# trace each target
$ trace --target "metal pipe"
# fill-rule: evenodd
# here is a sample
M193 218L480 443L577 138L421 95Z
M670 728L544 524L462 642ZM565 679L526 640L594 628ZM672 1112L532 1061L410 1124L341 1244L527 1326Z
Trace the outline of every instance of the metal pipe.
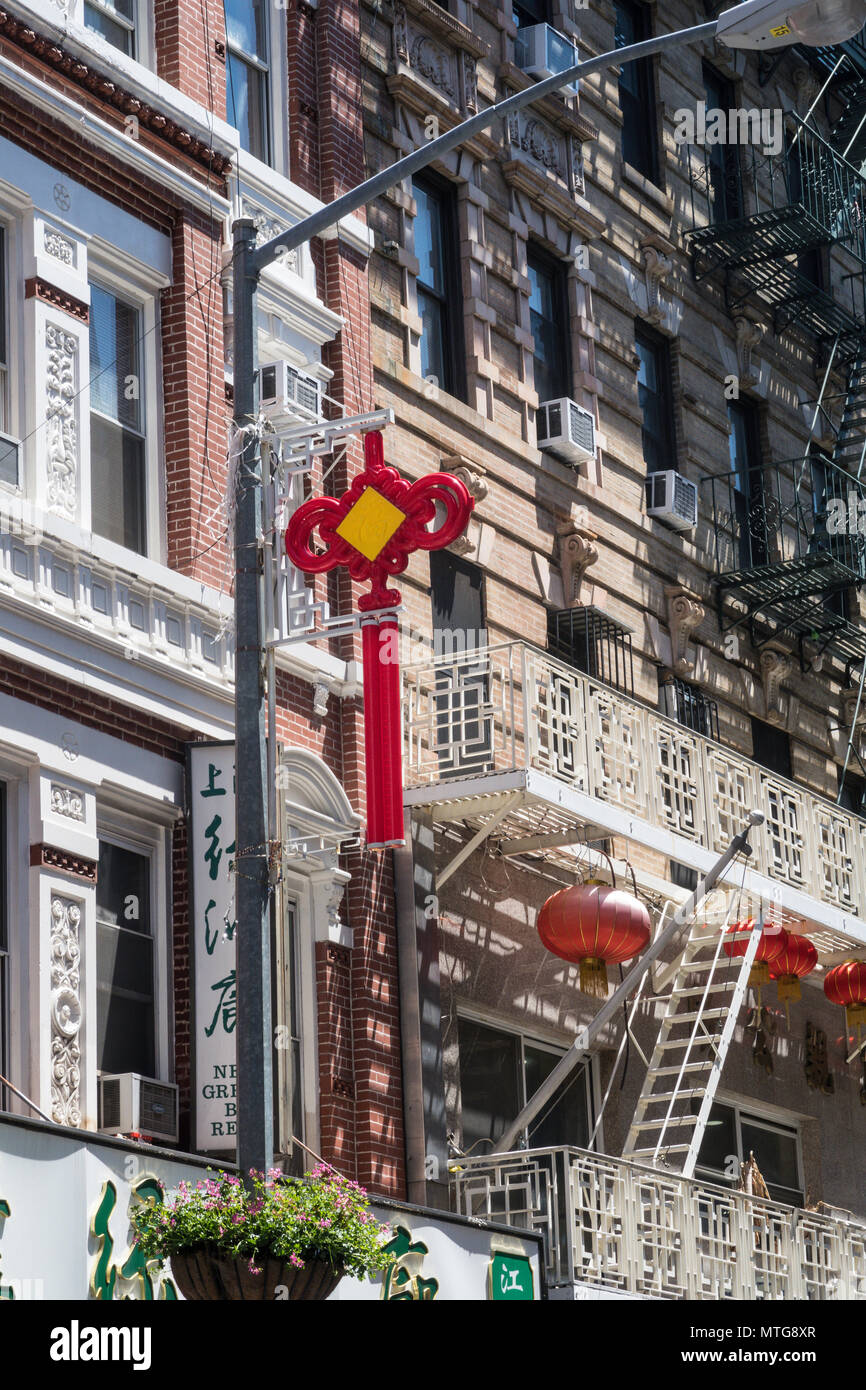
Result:
M411 811L406 811L404 825L405 845L392 847L396 917L400 1030L403 1088L403 1103L408 1201L427 1205L426 1158L426 1141L421 1044L421 1019L418 975L419 971L414 876L414 860L411 830Z
M734 838L728 848L672 917L670 924L654 940L586 1027L581 1031L568 1051L497 1141L495 1153L506 1153L513 1147L516 1140L543 1106L554 1094L575 1065L587 1054L594 1040L639 983L664 949L672 942L687 923L701 900L706 896L735 857L742 852L750 852L747 841L750 828L763 822L763 812L753 811L749 815L747 828Z
M234 427L242 432L236 492L235 541L235 637L236 841L235 864L237 929L236 992L238 1025L236 1030L238 1107L237 1162L246 1179L250 1170L267 1171L273 1164L273 1103L269 900L266 789L261 556L261 467L252 426L255 412L255 328L257 272L255 265L256 226L251 218L240 218L233 223Z

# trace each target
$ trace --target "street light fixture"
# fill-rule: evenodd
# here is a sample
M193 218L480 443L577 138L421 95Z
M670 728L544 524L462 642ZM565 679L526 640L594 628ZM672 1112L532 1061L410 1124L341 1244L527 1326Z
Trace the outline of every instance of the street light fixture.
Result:
M235 522L236 754L236 834L238 1162L242 1173L270 1168L273 1154L272 1057L268 833L265 747L262 572L260 563L262 486L261 465L250 424L254 418L255 294L260 273L280 256L310 241L479 132L514 112L594 72L713 36L731 47L770 49L797 43L828 45L849 39L866 21L866 0L809 0L792 8L789 0L747 0L712 21L604 53L540 81L477 114L414 151L258 248L253 220L241 217L233 224L234 424L242 432Z

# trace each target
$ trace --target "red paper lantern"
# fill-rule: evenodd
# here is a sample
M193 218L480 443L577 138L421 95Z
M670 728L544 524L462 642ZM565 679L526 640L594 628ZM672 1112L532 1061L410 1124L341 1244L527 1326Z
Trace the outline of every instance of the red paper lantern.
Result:
M749 985L758 988L769 983L770 977L770 966L781 954L787 942L788 934L785 930L774 926L768 926L763 928L749 978ZM723 942L724 951L730 959L745 956L754 922L754 918L744 922L731 925L727 930L727 934L740 933L739 939Z
M608 984L606 965L624 962L641 952L650 941L651 927L648 911L638 899L626 892L596 884L581 884L556 892L542 905L536 928L545 947L560 958L580 965L580 989L599 998L607 998Z
M770 964L770 976L777 981L778 997L780 1002L791 1000L799 1001L801 997L801 979L811 973L817 964L818 954L814 944L805 936L788 933L786 942L781 952Z
M866 962L850 961L839 965L827 972L824 979L824 992L829 1001L845 1008L848 1028L866 1023Z

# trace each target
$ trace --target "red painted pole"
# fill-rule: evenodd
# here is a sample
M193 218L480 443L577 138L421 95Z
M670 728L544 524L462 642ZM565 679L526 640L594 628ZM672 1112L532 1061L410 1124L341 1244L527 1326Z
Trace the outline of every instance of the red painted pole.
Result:
M390 615L380 620L371 615L362 619L362 637L366 773L367 785L367 826L368 848L378 849L404 845L403 814L401 705L400 701L399 629L396 617Z

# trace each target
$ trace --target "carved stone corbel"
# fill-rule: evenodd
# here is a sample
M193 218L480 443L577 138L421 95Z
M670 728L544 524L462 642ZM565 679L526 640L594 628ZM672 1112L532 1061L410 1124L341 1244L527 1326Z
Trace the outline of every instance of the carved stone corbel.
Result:
M704 605L689 591L681 585L664 586L671 643L671 666L676 676L685 677L693 674L695 662L687 656L688 643L692 634L699 626L705 615Z
M641 249L647 296L647 312L646 317L649 322L657 325L663 323L666 317L666 312L661 301L661 288L673 268L673 262L669 255L664 254L666 249L673 249L666 244L661 244L659 239L653 238L641 242Z
M754 350L758 347L766 332L766 325L743 315L735 317L736 346L739 384L746 387L755 385L759 375L754 371L752 358Z
M571 522L558 526L560 564L562 573L564 603L566 607L576 607L581 605L581 593L583 582L587 569L598 561L599 553L594 541L596 534Z
M394 9L393 38L394 54L396 61L408 64L409 60L409 42L407 18L404 6L397 4Z
M485 479L486 469L472 460L460 455L444 456L440 461L440 470L450 473L462 481L465 485L476 503L480 503L487 497L489 489Z
M768 723L778 726L786 725L786 717L781 705L781 684L790 675L793 664L789 654L771 647L766 647L760 652L759 661L762 676L764 695L764 717Z

